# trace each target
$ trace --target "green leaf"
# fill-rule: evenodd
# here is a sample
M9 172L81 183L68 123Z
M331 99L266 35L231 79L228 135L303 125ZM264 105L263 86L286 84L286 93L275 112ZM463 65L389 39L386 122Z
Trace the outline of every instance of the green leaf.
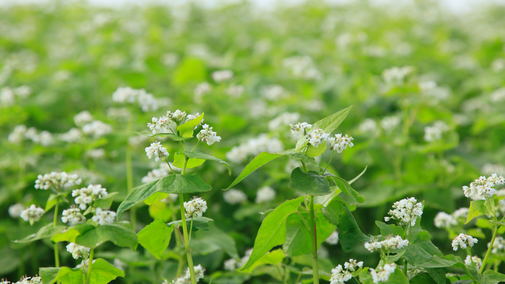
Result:
M51 194L48 199L44 210L47 212L57 204L57 200L59 199L59 203L60 202L64 201L68 203L68 201L66 198L69 192L65 192L63 193L55 194Z
M446 269L444 268L425 268L425 269L428 273L435 281L438 284L445 284L446 282Z
M39 274L42 279L42 283L49 284L56 283L54 282L60 281L61 284L66 284L85 283L85 275L81 268L76 268L62 267L58 268L54 267L47 268L39 268Z
M161 219L167 222L172 219L172 212L165 202L157 202L151 205L150 204L148 211L149 211L149 215L154 219Z
M470 202L469 212L467 216L467 218L465 224L469 223L474 218L484 214L487 215L489 214L487 209L485 205L485 200L476 200Z
M334 187L330 187L331 193L326 195L320 196L316 196L314 197L314 201L316 204L320 204L324 207L328 206L329 203L336 199L336 198L341 192L341 190L336 186L332 186Z
M91 264L91 268L90 283L95 284L106 284L110 282L118 277L124 277L125 275L123 271L119 269L112 265L104 259L99 258ZM76 283L78 282L73 282Z
M394 236L398 235L405 239L405 232L402 227L399 227L393 224L386 224L383 222L379 221L375 221L376 224L379 228L382 236L394 235Z
M410 280L410 284L439 284L427 273L422 273L418 274Z
M247 269L243 270L243 268L241 271L246 273L250 273L257 267L261 265L269 264L275 266L281 263L285 257L285 255L282 249L278 249L267 253L260 258L252 265Z
M37 233L33 234L30 235L20 240L16 240L13 242L20 243L29 243L34 241L53 237L53 236L66 228L66 226L60 225L53 227L53 224L49 224L40 228Z
M235 259L240 259L236 247L235 240L224 232L216 228L216 226L212 226L210 230L200 233L196 233L194 238L192 238L190 244L194 252L201 254L208 254L213 252L217 250L221 250L228 254L231 257Z
M258 231L251 256L246 264L241 270L245 270L251 266L261 257L274 247L283 244L286 240L286 221L289 215L296 213L304 197L300 197L292 200L288 200L281 204L264 219Z
M500 273L492 270L488 270L483 273L483 274L485 281L486 284L492 284L501 283L505 282L505 274Z
M205 217L196 217L198 218L193 218L193 222L192 231L202 230L205 231L209 230L209 223L214 221L215 220ZM178 220L169 223L166 225L171 226L173 225L177 227L181 226L182 220ZM191 219L186 219L187 226L188 230L190 229L191 225Z
M173 79L172 81L175 86L181 86L185 85L190 82L202 82L206 80L206 66L203 61L196 58L192 58L188 57L183 59L182 61L173 72Z
M308 195L316 195L314 196L322 195L326 195L331 193L328 181L327 182L326 177L333 174L320 175L316 172L310 171L307 173L303 172L299 167L292 171L291 175L291 179L288 187Z
M350 184L345 180L340 177L334 176L336 177L332 177L337 186L342 192L341 196L348 204L349 205L354 205L358 203L362 203L365 201L365 197L360 194L350 186Z
M355 248L359 243L369 241L371 238L362 233L354 217L347 206L345 205L339 218L338 224L339 236L340 243L342 248L345 252L349 252Z
M171 237L172 232L174 227L172 226L169 227L164 221L160 219L156 219L150 224L143 228L137 235L139 244L141 245L157 258L161 260L161 256L167 248L169 244Z
M115 223L100 225L84 232L83 232L75 238L75 243L85 246L89 248L93 249L99 246L106 241L110 241L117 246L124 247L128 247L135 250L138 243L137 236L134 231L133 231L129 222L117 222Z
M311 145L309 145L306 153L307 156L313 158L321 155L326 149L326 141L325 143L321 143L318 147L315 147Z
M461 263L461 260L458 260L454 255L450 255L442 256L434 255L429 262L422 263L417 266L424 268L440 268L451 267L459 263Z
M326 207L322 209L323 214L329 222L337 226L339 222L339 218L343 209L343 203L337 200L332 200Z
M110 193L104 198L99 199L95 201L93 205L94 205L95 208L103 208L101 209L107 208L111 208L112 202L113 202L115 197L118 193L119 192L112 192L114 193Z
M266 152L262 152L249 163L245 167L237 178L225 189L223 189L224 191L228 190L237 184L253 172L262 166L283 155L281 154L273 154Z
M311 253L311 236L310 232L304 224L310 224L309 213L302 213L299 215L294 213L288 217L286 223L286 241L283 248L287 255L294 256L302 255ZM317 236L317 247L319 248L322 243L335 231L336 227L329 222L321 213L315 215L315 219ZM305 223L304 223L300 216L304 217Z
M322 129L325 133L331 134L345 119L349 113L353 106L349 106L349 107L335 113L316 122L314 124L313 128L318 128Z
M63 242L61 241L74 242L75 244L75 239L82 233L83 233L95 227L93 225L89 224L81 223L83 224L78 224L58 233L54 235L51 239L54 242Z
M181 152L189 158L209 160L216 161L220 163L225 165L228 169L230 176L231 174L231 169L227 162L224 161L218 158L208 154L201 152L194 151L192 152L186 151Z
M174 157L174 161L173 164L175 167L182 168L184 167L184 161L186 157L184 154L180 153L175 153ZM188 169L197 167L201 165L205 162L205 159L201 159L189 158L186 163L186 168Z
M415 266L419 266L423 264L432 260L433 256L437 256L442 257L443 255L439 249L431 242L431 235L426 231L421 231L417 236L415 241L407 246L405 256L409 263Z
M182 175L178 174L174 175L170 175L155 181L133 188L129 195L126 198L119 206L117 212L118 221L124 212L136 204L143 201L152 195L157 192L172 193L189 193L206 192L211 190L211 187L202 180L199 175L195 174L191 175Z
M177 129L179 136L186 139L188 138L192 138L193 137L194 129L202 122L204 115L204 113L201 114L196 118L192 120L185 122L185 123L178 126Z
M144 200L144 203L148 205L152 205L158 203L162 202L160 201L168 197L170 195L167 193L161 192L157 192L151 195L151 196Z

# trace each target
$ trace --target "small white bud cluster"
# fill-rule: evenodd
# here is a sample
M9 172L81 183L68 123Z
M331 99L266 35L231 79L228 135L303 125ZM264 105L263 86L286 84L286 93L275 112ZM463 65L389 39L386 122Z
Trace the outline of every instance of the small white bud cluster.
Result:
M79 141L82 137L82 133L79 129L75 128L72 128L67 132L59 135L60 140L64 141L68 143L71 143Z
M24 221L28 221L32 226L34 222L39 221L44 214L45 212L43 208L38 207L34 204L33 204L28 208L26 209L21 212L20 216Z
M214 71L211 75L213 79L216 83L221 83L229 80L233 78L234 74L233 71L229 70L221 70L219 71Z
M363 267L363 261L361 261L357 262L357 261L353 259L349 259L349 262L345 262L343 268L340 264L333 269L331 271L332 274L330 280L330 284L342 284L348 281L353 277L351 273L352 272L354 272Z
M258 190L257 195L255 201L257 203L265 203L270 201L274 199L276 195L276 193L272 188L268 186L264 186Z
M271 86L266 86L261 89L261 93L264 98L270 101L277 101L284 98L289 94L287 92L282 86L278 85L269 85Z
M212 91L211 85L207 82L201 82L203 83L198 84L194 90L195 100L198 103L200 103L203 96L206 94L210 93L211 89Z
M298 139L307 134L308 128L309 130L312 126L313 125L306 122L300 122L293 125L294 124L289 124L291 133L292 133L295 138Z
M406 198L396 202L393 205L393 210L390 210L388 214L392 216L384 218L386 222L392 219L397 220L400 224L405 225L409 224L412 226L414 226L418 217L420 217L423 213L423 206L421 202L417 203L417 199L413 197L409 198Z
M330 145L330 150L335 150L338 152L336 153L341 153L348 147L353 147L354 145L352 142L353 138L348 136L349 135L342 136L342 134L336 134L335 137L331 137L327 139Z
M169 154L165 147L163 147L159 141L154 141L150 146L145 148L146 154L148 157L150 159L154 157L155 161L164 160L169 156Z
M38 175L37 179L35 182L35 189L47 190L52 187L54 190L58 190L68 188L77 185L81 184L81 179L75 174L69 174L65 172L53 172L42 175Z
M187 202L184 202L185 214L186 218L192 218L201 217L203 214L207 209L207 204L205 200L199 197L195 196L193 199Z
M502 87L494 91L490 94L490 101L494 103L500 102L505 100L505 88Z
M25 125L19 125L14 128L13 132L8 135L8 141L13 144L18 144L23 142L26 140L30 140L35 143L37 143L43 146L48 146L54 143L54 139L51 133L47 131L43 131L39 134L37 134L37 129L33 127L27 129Z
M82 214L80 209L76 207L73 207L62 211L62 217L61 219L63 223L67 223L67 222L72 226L76 224L85 222L86 218Z
M296 113L284 112L270 121L268 124L268 127L270 131L276 131L282 129L285 125L289 124L290 126L300 118L300 114Z
M423 96L427 98L432 102L437 102L439 101L448 99L450 96L450 90L447 88L442 87L438 87L436 82L432 81L427 81L423 82L419 82L418 86Z
M444 212L439 212L434 219L434 225L439 228L447 228L458 225L458 222L456 218L452 215L448 214Z
M381 241L375 240L372 242L367 242L364 244L365 248L371 252L375 252L374 251L383 249L387 251L396 249L400 249L405 247L409 245L409 241L408 240L404 240L398 235L396 236L388 236L384 239Z
M11 282L5 279L0 280L0 284L43 284L42 279L40 276L35 276L31 277L24 275L26 276L21 277L21 278L19 281L15 282Z
M147 124L148 128L152 131L152 134L165 133L175 133L171 128L171 124L179 125L196 118L201 115L199 113L193 114L195 115L189 114L189 115L184 111L177 109L175 112L167 111L167 115L159 117L152 117L152 122ZM200 124L204 121L202 120Z
M14 105L16 96L23 99L27 98L31 93L31 88L28 86L21 86L13 89L9 87L3 87L0 91L0 108L7 107Z
M369 135L373 135L377 133L378 129L377 122L374 120L370 118L367 118L360 124L358 128L361 133Z
M189 268L187 268L184 276L182 276L176 279L171 282L173 284L184 284L191 283L191 277L190 273ZM195 277L197 282L205 277L204 276L205 269L199 264L200 265L194 266ZM169 283L167 282L166 282L167 284Z
M239 204L247 200L247 195L242 191L235 189L231 189L223 193L223 195L224 201L228 203L233 205L235 204Z
M106 153L105 149L101 148L97 148L99 149L92 149L87 151L85 155L90 158L94 160L98 160L104 158L106 154Z
M396 66L388 69L386 69L382 72L382 76L385 82L389 84L399 84L403 83L406 77L411 74L414 70L413 66L397 67Z
M455 211L452 215L460 222L464 222L467 218L469 212L469 208L463 207L456 210Z
M475 200L484 200L493 196L496 192L495 185L501 185L505 184L505 180L503 176L498 176L497 174L493 174L487 178L484 176L482 176L477 179L468 186L463 186L464 195L468 198Z
M472 267L478 271L479 271L482 265L482 259L477 256L473 256L467 255L465 259L465 265L469 267Z
M218 134L217 133L211 130L214 128L209 126L208 124L205 124L201 127L203 128L197 135L197 139L203 142L206 142L209 146L216 142L220 142L221 141L221 137L216 135Z
M390 263L392 264L386 264L382 267L377 267L377 269L370 269L370 272L372 276L374 284L375 283L384 282L388 281L389 278L391 274L393 274L396 268L396 264L394 263Z
M98 199L105 198L108 194L106 188L102 188L100 184L95 185L91 184L86 187L78 189L72 191L72 196L75 197L74 202L78 205L81 210L86 210L87 206Z
M505 251L505 239L501 236L497 236L495 239L495 241L492 248L491 253L495 254L500 253L504 253ZM490 243L489 242L487 245L488 249L490 245Z
M244 86L242 85L230 84L226 90L225 89L226 94L232 97L236 98L241 97L245 90Z
M400 118L397 116L387 116L382 119L380 123L382 128L384 129L386 133L391 133L400 123Z
M338 231L334 231L325 241L327 243L331 245L335 245L338 244L339 240L339 236Z
M292 56L294 57L285 58L283 61L283 66L291 72L294 77L309 80L319 80L323 78L322 73L318 70L313 62L312 58L309 56Z
M92 221L96 224L102 225L109 224L114 222L116 218L116 212L109 210L103 210L100 208L96 208L95 214L92 218Z
M20 203L16 203L16 204L11 205L8 210L9 215L13 218L19 218L21 213L25 208L25 206L24 205Z
M162 163L159 168L153 170L148 172L148 174L141 179L142 183L149 183L153 181L157 180L166 176L170 173L170 168L167 163ZM180 172L181 170L171 164L171 169L175 172Z
M77 126L81 127L94 120L93 116L90 113L90 112L86 110L79 113L74 116L74 122Z
M431 126L426 126L424 130L425 132L424 136L424 140L428 142L432 142L437 141L441 139L443 133L449 130L448 126L445 122L441 121L437 121Z
M333 137L329 137L329 134L325 133L322 129L318 128L311 129L312 125L305 122L294 124L290 124L290 130L293 135L298 139L303 136L307 139L312 146L317 147L322 144L328 142L330 145L330 150L335 150L339 153L341 153L348 147L353 147L354 145L352 142L353 138L348 136L347 133L344 137L341 133L337 134Z
M144 113L145 112L150 111L154 111L158 110L159 102L152 94L148 93L143 89L133 89L130 87L126 87L122 88L120 87L112 94L112 101L119 103L137 103Z
M235 271L238 267L237 268L238 263L235 259L231 258L233 259L229 259L225 261L224 262L224 269L227 271Z
M318 128L315 128L307 133L306 136L307 139L311 145L317 148L320 145L324 143L328 140L329 136L329 134L325 133L322 129Z
M71 253L73 258L76 259L82 258L84 259L88 259L90 251L90 248L88 248L84 246L73 243L69 243L66 247L67 251Z
M469 235L462 233L461 233L453 239L452 244L453 250L456 251L457 251L459 247L466 249L467 247L471 247L478 242L478 240Z
M84 134L92 136L96 139L101 137L112 132L112 126L103 122L98 120L91 121L93 122L88 123L83 126L82 130Z
M226 154L226 158L230 161L236 163L241 163L245 161L248 156L252 156L260 154L261 152L265 152L274 153L282 151L284 148L282 143L279 139L275 137L271 138L266 134L261 134L259 137L250 139L246 142L234 147L228 152Z

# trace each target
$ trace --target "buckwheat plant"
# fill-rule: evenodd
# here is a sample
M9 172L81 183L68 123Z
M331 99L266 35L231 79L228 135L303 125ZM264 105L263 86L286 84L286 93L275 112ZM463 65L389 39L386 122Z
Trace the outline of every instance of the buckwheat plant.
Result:
M151 122L146 124L150 131L149 135L155 137L167 137L180 147L179 151L170 153L162 143L157 141L145 148L147 157L156 161L165 162L167 167L162 167L158 170L151 172L144 180L145 184L134 188L120 205L116 217L120 218L123 212L131 208L136 204L144 201L150 204L167 198L173 210L172 198L178 195L181 220L177 221L172 214L174 221L168 224L158 218L144 228L138 234L140 244L160 260L163 252L168 246L172 231L176 231L177 244L184 247L183 253L186 257L188 267L185 275L181 275L184 263L184 258L180 256L176 279L171 283L189 283L196 284L203 276L204 269L199 265L194 267L190 246L192 231L201 228L213 220L202 216L207 209L207 204L205 200L197 196L186 202L184 194L192 194L211 191L211 187L207 184L196 174L187 174L188 170L199 166L207 160L214 160L226 165L231 173L229 166L223 161L206 153L195 151L200 142L204 142L209 146L222 140L208 123L203 125L204 113L188 114L184 111L176 110L167 112L164 116L152 118ZM189 142L196 140L190 152L186 150ZM196 136L194 131L201 127ZM172 162L168 161L173 156ZM179 231L182 226L182 233Z

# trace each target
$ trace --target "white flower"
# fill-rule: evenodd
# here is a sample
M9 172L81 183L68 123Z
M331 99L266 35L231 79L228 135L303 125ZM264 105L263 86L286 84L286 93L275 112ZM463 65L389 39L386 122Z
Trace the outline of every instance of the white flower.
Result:
M42 175L38 175L37 179L35 182L35 189L47 190L52 187L53 189L58 190L68 188L73 186L78 185L82 182L80 178L75 174L68 174L65 172L52 172Z
M235 189L231 189L225 192L224 191L223 197L225 201L226 202L230 204L238 204L243 202L247 200L247 195L242 191Z
M25 134L27 130L27 127L24 125L19 125L15 127L12 133L10 133L8 137L8 141L13 144L18 144L22 143L25 139Z
M32 90L30 86L22 85L24 86L20 86L14 89L13 90L14 94L19 97L23 99L26 99L32 92Z
M434 219L434 223L436 227L441 228L447 228L452 226L456 226L458 223L457 219L455 218L451 215L444 212L439 212Z
M339 236L338 231L334 231L325 241L327 243L331 245L335 245L338 244L339 240Z
M23 204L19 203L17 203L12 205L11 205L8 210L9 215L13 218L19 218L20 216L20 215L25 208Z
M287 96L287 92L282 86L276 85L272 85L264 87L261 89L261 93L263 97L270 101L277 101L286 97Z
M339 265L331 270L332 275L331 276L330 280L330 284L342 284L348 281L353 277L351 273L347 270L344 270L342 266L342 265L339 264Z
M408 224L414 226L418 217L420 217L423 213L423 207L422 203L415 203L418 201L413 197L409 198L406 198L396 202L393 205L393 210L390 210L388 214L392 217L385 217L386 222L390 220L391 218L397 220L401 225Z
M192 218L201 217L203 214L207 209L207 205L206 201L199 197L194 197L193 199L187 202L184 202L185 214L186 218Z
M120 87L113 93L112 98L114 102L126 104L125 103L133 104L131 103L137 103L144 113L145 112L150 111L154 111L158 110L159 104L159 100L156 99L152 94L148 93L143 89L133 89L130 87L126 87L122 88Z
M148 157L150 159L154 157L155 161L164 160L169 156L169 154L165 147L162 146L160 142L156 141L150 144L150 146L145 148L146 154Z
M452 214L459 222L460 221L464 222L467 218L469 212L469 208L463 207L458 209ZM457 219L462 219L460 220Z
M294 77L309 80L319 80L323 78L322 74L316 67L313 62L312 58L309 56L292 56L294 57L285 58L283 61L283 66L290 71L290 72Z
M74 116L74 121L77 126L83 126L88 123L94 120L93 116L90 113L90 112L86 110L79 113Z
M466 249L467 247L471 247L478 242L478 240L469 235L462 233L461 233L453 239L452 244L453 250L456 251L457 251L459 247Z
M47 131L42 131L39 136L38 138L39 142L42 146L48 146L54 143L54 139L52 135L52 134Z
M358 261L353 259L349 259L349 262L345 262L344 264L344 268L349 270L353 272L363 267L363 261Z
M127 266L128 265L119 259L118 258L114 258L113 262L113 266L114 266L119 269L125 271L125 269Z
M63 223L67 223L67 222L72 226L76 224L85 222L85 218L81 212L82 211L78 208L68 208L70 209L63 210L61 219Z
M208 82L204 82L197 85L194 91L195 98L195 102L200 103L201 103L202 99L202 97L206 94L210 93L211 89L212 90L211 86Z
M11 88L7 87L5 87L0 90L0 107L9 107L15 104L15 97L14 93Z
M505 240L502 236L498 236L495 238L495 242L493 243L493 247L491 251L494 254L500 253L504 253L505 251ZM487 245L488 249L490 245L490 243L489 242Z
M397 116L389 116L383 118L380 123L382 128L387 132L390 133L400 124L400 118Z
M494 103L500 102L505 100L505 88L501 87L503 88L498 89L494 91L490 94L490 101Z
M390 275L394 272L396 268L396 264L394 263L390 263L392 264L386 264L382 267L378 267L375 271L375 269L370 269L370 272L372 276L373 280L374 283L385 282L388 280Z
M233 78L233 71L229 70L223 70L219 71L216 71L211 74L211 75L215 82L220 83L227 81Z
M496 192L495 185L501 185L505 184L505 180L503 176L498 176L497 174L493 174L487 178L484 176L478 177L480 178L475 180L468 186L463 186L464 195L468 198L475 200L484 200L493 196Z
M152 171L148 172L148 174L141 179L142 183L149 183L153 181L157 180L166 176L169 174L170 170L169 166L165 163L162 163L158 169L153 169ZM181 169L174 167L172 164L172 170L180 170Z
M92 218L92 221L101 225L109 224L114 222L116 217L116 212L109 210L103 210L100 208L96 208L95 214Z
M71 253L73 258L76 259L77 259L81 258L86 259L89 257L90 250L91 249L84 246L73 243L69 243L66 247L68 252L70 252Z
M448 130L449 130L449 127L445 123L441 121L437 121L431 126L430 126L425 127L425 129L424 140L428 142L433 142L441 139L442 138L442 134Z
M136 148L137 148L147 143L148 139L149 140L147 136L139 135L135 136L133 136L128 138L128 144L133 147Z
M312 126L312 125L306 122L299 122L295 124L289 124L291 133L292 133L295 138L298 139L306 134L307 130L311 128Z
M352 142L353 138L348 136L349 135L342 136L342 134L336 134L335 137L331 137L327 139L330 145L330 150L335 150L338 152L336 153L341 153L348 147L353 147L354 145Z
M322 130L323 129L316 128L307 133L306 137L311 145L316 148L321 144L326 143L327 140L329 135Z
M255 201L257 203L265 203L270 201L274 199L276 195L276 193L272 188L268 186L264 186L258 190L257 195Z
M153 134L162 133L171 133L172 131L170 127L172 122L173 122L172 119L167 116L163 116L158 118L157 117L153 117L152 119L152 123L147 123L148 127L152 132Z
M262 152L276 153L282 151L284 148L282 143L279 139L275 138L269 138L267 134L260 134L260 136L256 138L251 138L246 143L242 143L238 146L234 147L228 152L226 154L226 158L230 161L236 163L240 163L244 162L247 158L249 156L257 155Z
M82 189L77 189L72 191L72 196L77 198L74 200L81 210L86 210L87 206L98 199L104 198L108 195L107 190L100 185L101 184L97 184L95 185L91 184L87 186L89 187L80 188Z
M285 125L290 125L295 122L300 118L300 114L298 113L293 113L285 112L275 118L268 123L268 127L270 131L277 131L285 127Z
M505 175L505 167L499 164L493 164L487 163L482 167L481 171L483 174L490 175L494 173L495 173L498 175Z
M102 148L98 148L100 149L92 149L86 152L86 156L92 159L94 159L96 160L104 158L106 154L106 151Z
M118 121L127 121L129 120L131 115L128 109L126 108L108 108L107 111L107 117L111 118Z
M366 120L362 122L359 126L359 130L360 132L365 134L372 135L376 134L376 133L378 129L377 123L372 119L368 118Z
M71 143L79 141L82 137L82 133L79 129L75 128L71 128L67 133L60 134L60 139L68 143Z
M465 259L465 265L469 267L473 267L478 271L479 271L482 265L482 259L481 259L477 256L473 256L467 255ZM475 265L475 266L473 265L474 263Z
M398 235L396 236L386 236L382 241L374 240L374 241L370 243L368 242L364 244L365 248L371 252L373 252L377 250L383 249L387 251L391 250L400 249L405 247L409 245L409 241L408 240L404 240Z
M133 103L137 100L138 90L136 90L130 87L122 87L124 88L119 87L112 95L112 101L118 103Z
M225 91L229 96L237 98L238 97L242 96L242 93L243 95L245 89L243 85L239 85L231 84L230 85Z
M237 267L238 262L234 259L229 259L224 262L224 269L227 271L235 271Z
M209 146L216 142L220 142L221 141L221 137L216 135L217 133L211 130L214 129L207 124L205 124L201 127L203 128L197 135L198 140L203 141L201 142L206 142Z
M112 126L103 122L98 120L95 120L89 123L88 123L83 126L82 130L84 134L93 136L94 138L98 138L111 132L112 132Z
M385 82L391 84L399 84L403 83L406 77L414 71L414 68L410 66L407 66L403 67L393 67L389 69L384 70L382 74L382 76Z
M42 208L35 206L37 205L32 204L29 208L22 211L20 215L20 217L25 221L27 221L31 224L29 225L33 225L34 222L39 221L44 214L45 212Z

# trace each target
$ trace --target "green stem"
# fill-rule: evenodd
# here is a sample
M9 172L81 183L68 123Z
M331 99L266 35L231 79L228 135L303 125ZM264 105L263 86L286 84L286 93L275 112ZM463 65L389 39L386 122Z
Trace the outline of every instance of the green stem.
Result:
M310 197L310 225L312 229L311 232L312 251L313 273L313 283L315 284L319 284L319 278L317 248L317 234L315 221L314 210L314 197L312 194Z
M194 147L191 151L192 152L195 150L200 141L201 140L197 140L197 142Z
M192 231L193 223L193 218L192 216L191 220L189 234L189 243L191 240Z
M328 163L324 169L321 174L324 174L326 171L331 162L334 155L334 151L332 151L331 156L328 162Z
M92 266L94 253L94 249L91 249L90 252L89 260L87 270L86 279L86 283L88 284L92 283L90 282Z
M408 263L406 258L404 258L404 272L408 279Z
M133 171L132 166L131 151L131 147L127 143L126 148L126 168L127 184L127 188L129 194L133 188ZM136 230L136 210L135 206L131 208L130 213L130 220L133 230L137 231ZM128 134L131 130L133 119L129 119L127 127Z
M184 194L180 193L182 194L179 194L179 198L181 214L182 225L183 229L184 243L185 251L187 258L188 267L190 272L191 282L193 284L197 284L195 275L193 262L189 245L189 238L188 234L186 218L184 210ZM184 174L186 169L187 162L187 158L185 157L184 156L184 161L182 171L181 169L181 174Z
M55 263L55 267L60 267L59 255L58 248L58 242L54 243L54 251ZM54 214L53 221L53 227L56 227L57 223L58 214L59 204L59 197L58 195L56 202Z
M484 269L489 256L493 247L498 230L498 226L496 224L494 227L492 238L488 249L484 258L482 262L482 265L479 272L482 273Z

